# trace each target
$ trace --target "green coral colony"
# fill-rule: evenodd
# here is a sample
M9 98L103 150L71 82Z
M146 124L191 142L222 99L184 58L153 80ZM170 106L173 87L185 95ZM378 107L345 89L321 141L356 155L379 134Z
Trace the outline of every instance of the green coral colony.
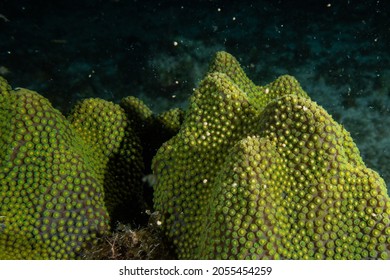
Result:
M365 166L349 134L341 125L337 124L327 112L310 99L293 77L284 75L267 86L256 86L247 77L235 59L227 53L219 52L215 57L205 78L192 96L187 114L178 134L162 145L154 159L153 166L157 179L155 190L155 208L162 213L162 224L167 236L173 241L179 258L186 259L388 259L390 251L390 202L384 181L373 171Z
M133 97L124 98L119 105L96 98L84 100L75 106L67 118L51 106L48 100L36 93L25 89L12 89L4 79L0 77L0 259L78 259L89 248L96 246L100 236L106 235L115 221L131 221L148 207L144 199L142 177L153 170L156 181L154 188L154 209L160 213L162 231L180 259L390 259L390 201L385 184L378 174L365 166L349 133L308 96L292 76L283 76L266 86L256 86L247 77L236 60L226 52L218 52L215 57L206 76L192 96L183 120L182 110L174 109L156 117L141 101Z
M3 79L1 85L0 109L1 137L0 153L1 159L0 180L1 188L1 214L4 226L0 234L0 259L74 258L87 242L92 242L98 232L108 231L108 214L103 202L102 187L100 180L98 158L93 157L87 145L83 145L82 140L71 126L59 112L53 109L47 100L34 92L23 89L12 91Z

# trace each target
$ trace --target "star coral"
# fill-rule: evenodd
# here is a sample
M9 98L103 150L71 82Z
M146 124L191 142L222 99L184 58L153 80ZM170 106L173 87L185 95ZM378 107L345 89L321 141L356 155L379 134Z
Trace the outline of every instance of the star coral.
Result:
M384 180L375 172L365 166L349 133L340 125L321 107L311 100L292 76L283 76L266 86L256 86L250 81L234 58L225 52L218 52L215 57L208 73L191 98L189 109L178 134L161 146L153 160L153 169L157 179L155 187L155 208L162 214L162 225L166 236L172 240L179 258L184 259L390 259L390 201Z
M0 259L70 259L79 258L85 249L95 245L98 237L109 233L110 223L119 220L130 222L144 210L142 194L142 183L143 161L140 140L130 125L129 117L120 106L100 99L87 99L76 105L67 119L58 111L52 107L48 100L37 93L26 89L12 90L5 80L0 78L0 214L1 218L0 239Z
M131 97L124 98L119 105L96 98L83 100L75 106L67 118L52 107L49 101L35 92L24 89L11 89L6 80L0 77L0 259L70 259L86 257L85 252L115 248L96 245L99 237L108 238L110 225L118 221L133 222L135 216L142 220L148 203L142 184L143 179L154 185L154 200L158 227L162 226L166 238L172 242L180 259L390 259L390 200L384 182L377 173L365 166L349 133L308 96L293 77L286 75L265 86L257 86L247 77L237 61L229 54L221 52L216 54L208 73L191 98L189 108L185 114L179 109L174 109L157 116L137 98ZM149 167L153 156L153 176ZM121 249L126 250L126 244L120 244Z
M93 241L94 237L108 230L108 214L103 202L102 187L98 174L99 167L89 148L85 146L66 119L44 98L36 93L25 89L12 90L8 87L4 87L5 81L2 81L0 100L0 117L1 123L0 134L0 216L4 216L3 220L4 228L0 234L0 259L62 259L75 258L80 250Z
M144 188L144 180L147 176L153 183L153 177L149 168L151 160L157 149L165 141L178 132L181 123L183 112L177 108L157 116L140 100L131 96L124 98L118 105L98 98L90 98L81 101L74 106L67 118L52 106L48 100L37 93L26 89L12 89L4 78L0 77L0 259L72 259L105 256L91 253L104 247L106 241L116 235L109 230L126 222L128 226L145 225L148 220L147 209L151 209L151 187ZM147 245L156 239L158 234L153 239L145 238ZM160 246L151 244L151 250ZM150 227L143 230L148 231Z

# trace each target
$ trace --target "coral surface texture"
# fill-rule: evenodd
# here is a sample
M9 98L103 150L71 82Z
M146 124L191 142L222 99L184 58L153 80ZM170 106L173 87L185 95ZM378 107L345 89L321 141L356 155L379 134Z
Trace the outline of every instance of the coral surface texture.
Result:
M206 76L192 96L188 110L178 134L162 145L153 160L153 169L157 179L154 198L156 210L162 214L162 227L167 237L171 239L180 259L390 259L390 201L384 180L374 171L366 167L349 133L307 95L295 78L286 75L265 86L257 86L250 81L235 58L224 52L218 52L215 57Z
M111 222L121 216L129 216L142 208L142 194L141 171L143 167L142 155L139 140L130 126L130 122L124 110L118 105L99 99L88 99L81 102L74 108L68 118L52 107L48 100L35 92L24 89L12 89L4 79L0 77L0 259L74 259L80 257L84 249L94 246L98 237L109 232Z
M65 117L47 99L35 92L21 88L13 88L0 76L0 259L74 259L87 258L85 252L92 252L91 258L101 258L96 252L110 253L110 258L153 256L152 251L161 252L161 259L170 255L173 247L175 257L182 259L390 259L390 200L384 180L364 163L350 134L305 92L294 77L285 75L264 86L255 85L246 75L236 59L226 52L217 52L206 76L191 96L188 110L172 109L157 116L140 100L129 95L118 104L98 98L80 100ZM127 251L126 241L138 244L137 235L148 241L133 248L143 248L144 254ZM100 246L110 235L121 242L120 246ZM147 225L148 214L156 221L137 233L131 227ZM127 224L113 236L112 229L119 223Z

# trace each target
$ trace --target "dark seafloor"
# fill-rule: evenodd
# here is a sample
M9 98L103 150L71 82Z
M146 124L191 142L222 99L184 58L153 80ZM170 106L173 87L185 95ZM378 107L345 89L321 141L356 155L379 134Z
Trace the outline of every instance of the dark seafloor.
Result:
M0 75L4 76L13 87L23 87L35 90L50 100L55 107L66 113L77 100L89 97L99 97L117 102L123 97L130 95L140 97L155 113L177 106L185 107L187 100L207 70L209 61L216 51L225 50L237 57L250 78L257 84L267 84L283 73L295 76L314 101L321 105L350 132L367 166L379 172L389 186L390 174L390 1L381 0L369 1L342 0L338 1L256 1L252 0L228 1L207 0L191 1L168 0L164 1L110 0L90 1L0 0Z

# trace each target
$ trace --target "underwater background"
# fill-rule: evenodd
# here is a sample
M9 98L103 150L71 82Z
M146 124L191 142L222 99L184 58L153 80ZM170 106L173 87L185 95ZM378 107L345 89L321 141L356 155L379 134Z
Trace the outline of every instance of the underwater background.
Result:
M96 97L117 102L129 95L140 97L155 113L175 107L186 107L188 99L206 72L210 60L217 51L225 50L237 58L250 78L257 84L264 85L284 74L294 75L312 99L322 106L350 132L367 166L377 171L385 180L389 189L390 173L390 0L358 1L351 0L329 1L252 1L248 0L232 1L203 0L193 1L97 0L61 1L32 0L28 1L0 0L0 75L6 78L13 87L23 87L37 91L51 101L55 107L65 113L81 98Z

